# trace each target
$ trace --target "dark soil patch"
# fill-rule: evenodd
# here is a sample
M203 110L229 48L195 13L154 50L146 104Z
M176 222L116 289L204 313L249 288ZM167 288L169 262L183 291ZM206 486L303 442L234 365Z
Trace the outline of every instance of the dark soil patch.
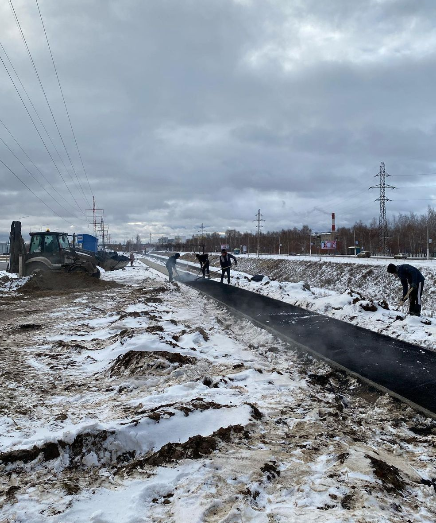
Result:
M188 405L184 405L177 408L182 411L183 411L187 417L191 412L198 411L203 411L211 409L220 409L226 407L226 405L221 404L211 401L209 402L205 401L201 398L196 398L191 401Z
M42 327L42 325L38 324L22 324L18 326L18 329L27 330L34 330L41 329Z
M173 417L175 414L174 410L182 411L186 416L193 412L198 411L202 412L211 409L220 409L226 407L226 405L205 401L201 398L195 398L186 405L181 405L174 403L157 407L151 410L140 410L135 413L138 414L147 414L147 417L157 422L158 422L163 418ZM173 407L173 410L168 410L169 407Z
M147 297L149 298L144 298L144 302L149 303L162 303L163 300L161 298L157 297Z
M401 477L399 469L391 465L389 465L383 461L369 455L364 455L370 461L376 477L381 480L382 484L387 492L401 492L405 489L406 485L405 481Z
M126 374L132 375L139 374L153 370L164 370L170 367L170 365L179 365L194 364L198 361L196 358L166 351L155 352L137 351L130 351L117 357L109 370L110 377L125 375Z
M347 494L342 498L341 502L341 506L346 510L352 510L354 507L354 498L353 494Z
M422 480L421 478L421 484L423 484L427 486L433 486L433 487L436 493L436 478L429 480L423 478Z
M344 453L339 454L337 460L338 458L339 463L344 464L345 462L348 458L349 457L349 453L346 452Z
M251 412L252 417L256 420L260 420L262 419L264 415L263 414L257 407L257 406L251 403L248 403L252 410L252 414Z
M378 310L376 305L372 302L362 302L358 305L365 311L370 312L375 312Z
M349 389L349 379L345 372L339 371L331 371L325 374L316 374L312 373L308 375L308 379L310 382L312 384L320 386L330 391L347 390Z
M163 326L157 325L155 326L151 326L147 327L146 331L150 333L160 332L164 332L164 330Z
M188 332L184 329L182 329L182 331L178 334L173 335L172 338L175 342L179 342L182 336Z
M151 314L147 311L133 311L135 312L123 313L121 314L118 320L119 321L123 320L126 318L133 318L146 317L150 315Z
M38 458L42 452L45 461L49 461L56 458L60 456L58 445L55 443L48 443L40 447L35 446L30 449L19 449L4 453L0 453L0 460L4 465L18 462L27 463L31 462Z
M58 347L59 348L66 348L73 351L78 352L80 352L84 350L88 350L88 347L82 344L75 342L71 343L63 340L57 340L53 345L54 348Z
M224 428L220 428L211 435L206 437L198 435L191 437L186 443L168 443L158 451L127 466L126 471L132 471L138 468L142 468L146 465L156 466L160 466L185 459L199 459L210 454L219 448L220 441L229 442L234 438L245 439L249 439L249 433L240 425L235 425Z
M276 466L276 461L273 461L269 463L266 463L262 466L260 470L265 474L268 481L270 481L280 476L280 471Z
M71 292L87 290L99 290L119 287L123 286L115 282L106 281L96 278L84 273L69 273L62 271L49 271L45 272L41 272L32 276L19 290L24 293L51 292Z
M200 326L197 330L202 336L204 340L204 341L208 341L210 339L209 336L205 330L201 327Z

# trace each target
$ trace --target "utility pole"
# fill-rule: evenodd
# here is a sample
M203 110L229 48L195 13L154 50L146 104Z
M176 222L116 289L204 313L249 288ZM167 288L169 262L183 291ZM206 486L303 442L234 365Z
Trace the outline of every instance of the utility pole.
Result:
M259 257L260 247L260 230L263 226L260 223L265 221L262 217L260 210L259 208L258 211L256 215L256 220L253 221L257 221L257 257Z
M386 215L386 202L391 200L386 197L386 189L395 189L395 187L390 185L386 185L386 177L390 176L385 170L385 166L384 162L381 162L379 173L374 176L379 177L380 181L378 185L370 187L369 189L378 188L380 189L380 196L375 201L380 201L379 229L381 254L386 255L387 253L386 242L388 235L388 231Z
M97 227L98 225L97 218L102 216L97 216L97 212L101 211L102 215L104 214L104 209L100 209L96 208L95 199L93 195L93 205L92 209L85 209L88 211L92 211L92 223L94 231L94 236L98 237L97 236Z
M309 235L309 255L311 258L312 254L312 231L310 228Z
M205 250L204 239L204 225L202 222L201 227L201 244L203 255Z

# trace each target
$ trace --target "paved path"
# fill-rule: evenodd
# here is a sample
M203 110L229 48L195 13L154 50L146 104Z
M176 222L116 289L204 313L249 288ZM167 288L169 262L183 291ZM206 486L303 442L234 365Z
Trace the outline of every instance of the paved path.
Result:
M436 418L436 353L380 334L267 297L229 285L207 280L194 280L191 275L186 274L186 284L212 297L255 321L259 325L277 334L288 342L292 342L336 365L344 368L405 401L426 414Z

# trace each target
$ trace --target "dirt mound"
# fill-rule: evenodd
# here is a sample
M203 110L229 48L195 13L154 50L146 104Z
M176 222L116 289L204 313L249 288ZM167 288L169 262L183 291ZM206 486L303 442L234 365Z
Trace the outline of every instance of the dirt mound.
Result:
M178 353L172 353L165 351L154 352L138 351L130 351L119 356L112 365L108 373L112 377L116 376L142 374L152 371L165 371L174 365L195 364L196 359L192 357L182 355Z
M218 449L220 442L230 442L233 438L244 439L248 439L250 436L243 426L239 425L231 425L231 426L219 429L209 436L196 435L190 438L184 443L169 443L165 445L158 451L144 458L139 459L129 464L126 468L126 472L131 472L146 465L159 466L187 459L198 459L210 454Z
M69 273L61 271L48 271L46 272L40 272L32 276L21 288L21 292L26 293L31 293L44 291L73 292L77 290L101 290L106 288L119 287L119 283L101 280L84 273Z

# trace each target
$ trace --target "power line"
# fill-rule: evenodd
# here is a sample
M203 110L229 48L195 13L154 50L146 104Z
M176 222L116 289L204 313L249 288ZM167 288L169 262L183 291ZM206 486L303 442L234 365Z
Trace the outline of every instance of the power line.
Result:
M81 213L86 216L84 212L79 205L76 199L72 193L70 189L66 183L64 178L53 158L46 144L27 107L8 69L2 57L0 55L0 60L2 63L23 105L32 123L46 150L50 157L67 189L74 200Z
M63 199L66 204L71 206L71 205L64 197L50 182L43 173L36 165L31 159L11 132L1 119L0 118L0 123L5 129L29 161L41 175L51 188L55 192ZM11 150L7 145L5 146L7 146L9 150ZM72 212L70 211L66 211L70 213ZM3 139L3 143L5 143Z
M70 211L69 211L58 202L46 189L34 175L21 161L13 151L4 140L0 136L0 141L4 144L11 153L17 160L22 166L30 175L40 186L54 201L68 213L70 213ZM75 218L79 219L76 215L72 214Z
M54 201L68 213L72 212L70 211L69 211L58 202L45 188L40 182L33 174L21 161L7 144L0 136L0 141L4 144L11 153L23 167L30 175L40 186ZM74 217L78 219L77 215L72 214Z
M52 62L55 72L65 109L68 119L78 154L81 162L82 168L85 174L88 185L91 194L92 196L92 188L91 188L87 172L85 168L81 153L78 144L75 133L73 127L69 112L64 95L57 69L52 52L47 33L38 1L39 0L35 0L38 10L41 22L46 39L47 44L50 54Z
M43 122L26 89L11 60L2 43L0 41L0 46L17 78L18 82L20 83L21 87L26 95L28 100L32 107L35 113L38 118L41 125L48 137L51 143L63 165L66 171L67 168L53 140L49 132ZM86 202L86 197L85 200Z
M24 43L37 78L45 99L54 123L66 153L72 169L75 175L86 201L86 197L77 174L73 165L57 122L50 104L35 63L33 57L31 53L26 39L14 7L12 1L13 0L9 0L9 3L14 16L15 20L20 32L22 39Z
M70 225L68 221L66 220L55 211L38 196L21 178L9 167L0 159L0 163L4 165L25 187L38 199L54 214L63 220Z

